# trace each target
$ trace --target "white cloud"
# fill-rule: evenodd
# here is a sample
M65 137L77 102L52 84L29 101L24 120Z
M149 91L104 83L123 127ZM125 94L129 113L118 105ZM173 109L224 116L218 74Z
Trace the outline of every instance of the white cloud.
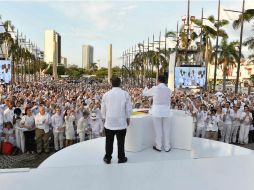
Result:
M106 36L99 33L96 33L88 29L81 27L71 27L70 32L67 33L67 35L77 38L83 39L96 40L106 40Z
M94 22L97 27L97 28L102 30L107 28L110 23L110 19L109 14L113 7L110 3L106 3L100 2L98 3L90 2L86 4L83 4L84 13Z
M58 3L60 2L49 3L50 7L59 11L68 17L69 17L76 20L80 20L82 21L90 24L90 27L95 27L100 30L106 29L110 24L110 14L113 8L113 5L109 2L93 2L87 1L89 2L66 2Z
M132 10L138 7L136 6L138 5L130 5L128 6L123 8L123 10Z

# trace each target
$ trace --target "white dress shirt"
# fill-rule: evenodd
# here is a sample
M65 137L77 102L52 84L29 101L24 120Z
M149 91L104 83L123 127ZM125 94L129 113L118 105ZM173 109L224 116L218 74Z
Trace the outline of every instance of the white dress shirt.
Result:
M43 129L45 133L48 133L49 131L49 125L51 121L50 119L50 115L47 113L46 113L43 115L42 116L39 112L35 117L35 122L36 128L41 129Z
M86 133L85 132L88 128L89 127L88 124L88 119L86 119L83 117L82 117L78 120L77 125L77 132L78 134L82 133Z
M201 128L205 127L205 125L207 118L207 112L202 110L200 112L200 109L197 113L197 127Z
M225 115L225 117L224 124L228 124L229 125L233 123L233 119L234 115L233 110L229 108L227 109L228 108L223 108L222 110ZM228 112L229 110L229 114Z
M150 111L151 114L155 117L168 117L170 114L170 103L172 91L163 83L158 84L160 85L154 86L150 89L146 88L144 89L143 94L145 96L152 96L153 98L153 103L152 108Z
M57 132L56 133L60 132L64 132L64 128L63 123L64 125L63 115L61 114L55 113L51 118L51 124L53 128L53 132Z
M207 118L207 126L206 131L209 131L218 132L218 123L219 119L220 118L216 117L216 115L209 115Z
M33 115L32 116L24 115L21 120L20 123L25 125L25 126L29 128L26 128L30 131L35 129L35 119Z
M14 110L14 108L11 109L7 108L4 112L4 122L6 123L7 122L11 122L13 124Z
M242 112L240 119L241 120L243 125L250 125L253 119L252 117L252 113L250 113L249 111L248 116L246 112Z
M129 96L128 92L125 91L118 87L113 87L112 89L104 94L102 99L101 108L102 118L105 119L105 127L106 129L115 130L119 130L126 129L127 127L127 123L126 119L130 117L132 109L132 105L130 96Z
M92 133L98 135L103 132L103 124L101 119L94 119L96 120L90 119L89 122L90 126L92 129Z
M239 110L236 111L238 112L233 111L233 126L238 127L240 126L240 121L241 113L243 113Z
M0 108L0 126L3 126L3 123L4 123L4 113L2 108ZM0 132L1 133L1 131ZM0 130L1 130L1 129Z

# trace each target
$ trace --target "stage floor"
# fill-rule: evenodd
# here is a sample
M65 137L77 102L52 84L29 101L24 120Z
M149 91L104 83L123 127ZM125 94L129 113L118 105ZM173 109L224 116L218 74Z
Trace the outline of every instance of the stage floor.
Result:
M179 150L175 149L168 153L163 152L159 153L150 148L138 153L126 152L130 162L123 164L116 164L117 160L116 154L114 154L113 164L109 165L104 164L102 160L104 153L104 138L101 138L76 144L62 150L50 157L36 169L0 170L0 190L34 190L49 190L53 189L70 190L82 189L93 190L99 190L103 189L108 190L169 190L223 190L237 190L241 189L246 190L253 190L254 166L254 151L236 146L210 140L193 138L193 146L192 151Z
M183 150L177 149L173 149L169 152L158 152L153 150L152 147L140 152L126 152L126 156L128 157L128 163L139 163L161 161L174 160L210 158L231 156L248 155L254 154L254 151L248 149L233 145L205 139L199 138L194 137L192 143L192 150L190 151ZM105 151L105 138L99 138L94 140L86 141L82 142L66 148L54 154L43 162L38 168L61 167L73 166L90 165L104 165L103 158ZM116 164L118 160L117 159L117 153L116 140L114 146L114 151L112 160L112 164Z

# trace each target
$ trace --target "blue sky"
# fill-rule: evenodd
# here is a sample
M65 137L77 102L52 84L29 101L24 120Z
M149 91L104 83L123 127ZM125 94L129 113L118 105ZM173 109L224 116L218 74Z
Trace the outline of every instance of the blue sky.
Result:
M100 60L100 66L107 66L107 50L109 42L113 44L113 65L120 65L122 61L120 58L123 51L148 38L154 34L157 39L160 31L165 31L165 27L169 30L175 30L177 21L181 21L181 17L186 14L187 4L187 0L171 1L45 1L0 1L0 13L3 21L7 20L11 20L16 28L34 42L43 50L44 48L44 31L48 29L53 29L60 33L62 37L62 56L67 57L69 64L75 64L81 67L82 61L82 53L81 45L86 44L94 45L94 61L97 62ZM213 0L198 1L191 0L191 14L197 17L201 17L201 9L204 8L205 15L217 15L217 1ZM224 8L241 10L241 0L221 0ZM227 29L231 40L237 40L239 37L239 31L233 31L231 24ZM246 24L244 36L246 37L251 35L250 24ZM246 8L254 7L252 0L246 0Z

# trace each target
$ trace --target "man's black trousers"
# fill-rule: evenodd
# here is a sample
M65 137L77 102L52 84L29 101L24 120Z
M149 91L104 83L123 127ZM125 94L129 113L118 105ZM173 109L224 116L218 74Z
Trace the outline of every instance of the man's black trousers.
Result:
M125 158L125 149L124 147L125 143L126 129L120 130L110 130L105 128L106 140L106 153L105 158L109 160L111 160L113 151L114 137L116 134L118 149L118 159L120 160Z

